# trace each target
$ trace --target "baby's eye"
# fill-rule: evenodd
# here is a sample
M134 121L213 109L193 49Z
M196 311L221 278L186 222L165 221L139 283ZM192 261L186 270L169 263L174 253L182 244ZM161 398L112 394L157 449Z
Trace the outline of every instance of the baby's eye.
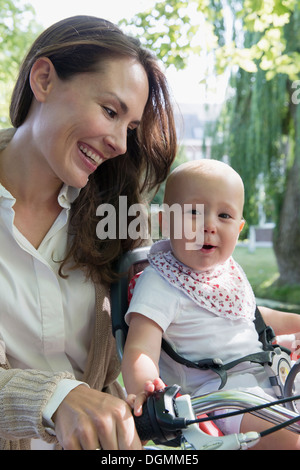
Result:
M192 209L191 212L192 215L201 215L201 212L200 211L196 209Z
M219 217L225 219L229 219L232 217L228 214L226 213L223 213L219 214Z
M184 214L185 213L186 215L190 215L194 216L201 215L201 212L198 210L194 208L195 209L191 208L185 208Z

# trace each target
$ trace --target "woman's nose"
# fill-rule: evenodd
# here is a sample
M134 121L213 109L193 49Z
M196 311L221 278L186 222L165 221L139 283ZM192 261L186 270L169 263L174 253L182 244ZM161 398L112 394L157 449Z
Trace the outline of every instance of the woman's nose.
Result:
M126 130L120 129L115 133L115 135L108 136L106 140L108 145L113 152L113 157L114 157L125 154L127 150L127 127Z

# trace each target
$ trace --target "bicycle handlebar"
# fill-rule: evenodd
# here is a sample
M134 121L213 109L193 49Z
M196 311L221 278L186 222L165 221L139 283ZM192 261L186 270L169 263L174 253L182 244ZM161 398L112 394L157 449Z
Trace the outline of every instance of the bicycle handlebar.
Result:
M181 388L176 385L171 387L167 387L163 390L154 392L143 405L143 411L142 415L138 417L134 417L137 431L142 441L153 440L158 440L163 443L170 441L177 438L181 434L181 430L187 427L186 422L186 418L181 418L176 415L176 409L175 398Z
M260 439L261 435L255 432L216 437L208 435L201 431L197 423L203 419L195 419L195 413L201 414L226 408L239 409L233 413L253 412L268 421L276 423L281 422L285 427L290 420L294 421L300 419L298 414L276 404L281 401L270 403L260 398L245 392L217 392L192 399L187 395L177 397L181 387L174 385L163 390L155 392L149 396L143 406L143 412L141 416L134 418L138 434L142 441L153 440L165 445L178 447L183 437L195 450L206 449L245 449L253 446ZM295 432L300 433L299 423L291 425L290 429ZM226 398L221 406L222 399ZM252 405L252 409L248 407Z

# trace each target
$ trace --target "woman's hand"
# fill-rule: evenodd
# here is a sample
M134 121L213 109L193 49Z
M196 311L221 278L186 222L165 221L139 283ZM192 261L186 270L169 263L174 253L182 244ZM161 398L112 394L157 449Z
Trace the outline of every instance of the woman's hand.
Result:
M90 389L83 385L79 385L67 395L58 408L53 416L53 420L55 424L56 435L60 443L65 450L94 450L98 449L111 450L141 450L142 446L136 431L131 409L126 402L109 394Z

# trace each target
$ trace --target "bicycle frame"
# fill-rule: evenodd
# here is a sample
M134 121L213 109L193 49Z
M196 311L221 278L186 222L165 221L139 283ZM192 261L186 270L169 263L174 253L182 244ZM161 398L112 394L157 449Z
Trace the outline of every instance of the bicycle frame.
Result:
M247 410L247 408L268 404L267 400L262 398L245 392L235 391L220 391L191 399L187 397L194 416L198 414L207 413L224 410ZM235 434L219 437L211 437L204 434L195 423L193 430L183 430L183 435L186 440L194 449L201 450L215 449L222 450L245 450L255 445L261 438L259 434L255 431L242 434ZM280 405L272 405L269 407L251 412L253 414L275 425L283 423L290 419L297 418L298 414ZM187 405L181 406L180 397L175 401L180 414L189 412ZM296 433L300 433L300 423L294 423L286 426L286 429Z
M246 410L247 408L265 404L268 404L268 401L258 396L245 392L232 390L234 391L219 391L191 399L191 403L195 414L209 413L216 411L227 409L242 409ZM270 407L251 412L253 414L261 418L274 424L282 423L289 419L296 418L299 414L280 405L271 405ZM292 432L300 433L300 424L294 423L286 427Z

